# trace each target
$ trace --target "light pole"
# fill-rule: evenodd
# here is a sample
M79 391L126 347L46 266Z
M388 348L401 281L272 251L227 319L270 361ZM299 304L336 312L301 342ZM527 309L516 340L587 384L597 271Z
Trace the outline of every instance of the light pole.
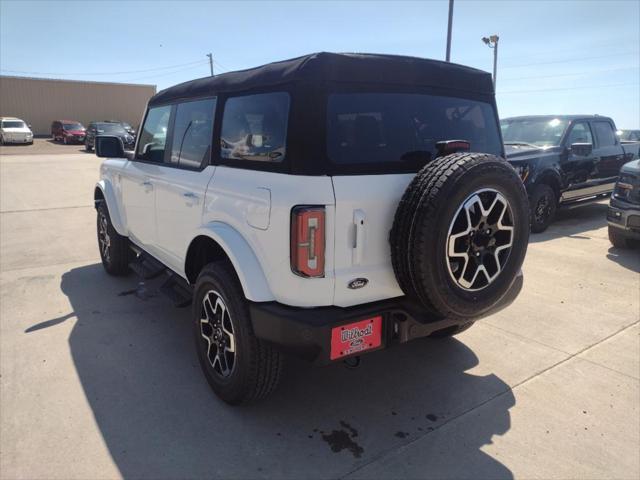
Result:
M493 73L493 81L494 93L496 88L497 64L498 46L499 36L497 35L492 35L489 37L483 37L482 40L485 44L494 50Z
M212 53L209 53L205 55L209 58L210 72L210 76L214 77L213 62Z
M450 62L451 43L452 31L452 22L453 12L454 0L449 0L448 26L447 36L446 55L446 62Z

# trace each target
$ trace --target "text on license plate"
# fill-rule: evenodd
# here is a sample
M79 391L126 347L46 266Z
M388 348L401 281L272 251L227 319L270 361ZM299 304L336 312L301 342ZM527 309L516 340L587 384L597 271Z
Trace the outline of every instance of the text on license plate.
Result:
M330 360L333 360L376 348L381 345L382 335L382 316L377 316L371 318L341 326L332 328Z

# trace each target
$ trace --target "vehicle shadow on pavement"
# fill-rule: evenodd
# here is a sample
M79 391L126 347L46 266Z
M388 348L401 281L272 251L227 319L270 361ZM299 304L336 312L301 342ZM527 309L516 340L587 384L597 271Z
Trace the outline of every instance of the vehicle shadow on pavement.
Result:
M70 351L80 380L105 443L124 478L332 478L358 474L359 469L367 465L381 476L411 478L513 478L510 469L480 449L510 429L509 409L516 403L509 386L494 374L482 376L465 372L478 364L477 356L459 340L417 340L404 346L366 355L358 369L348 369L342 364L319 369L296 359L289 359L280 388L263 402L245 407L229 407L214 396L201 373L194 350L188 309L174 309L164 297L127 295L136 284L135 278L110 278L98 264L71 269L62 276L61 288L70 301L77 319L69 338ZM379 460L382 466L391 462L392 471L383 473L370 463ZM403 452L413 452L410 462L404 462ZM409 444L408 449L398 452L399 447Z
M634 248L620 249L621 248L610 247L606 255L608 259L636 273L640 273L640 242L634 245Z
M609 199L603 199L602 202L587 204L570 209L562 208L558 210L554 221L545 232L539 233L532 233L530 236L530 243L535 243L547 241L562 237L588 240L591 238L583 233L601 228L607 224L606 215Z

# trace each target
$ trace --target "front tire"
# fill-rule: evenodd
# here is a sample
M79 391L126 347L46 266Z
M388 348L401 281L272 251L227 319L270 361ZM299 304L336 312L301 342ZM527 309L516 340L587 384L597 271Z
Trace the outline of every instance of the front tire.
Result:
M624 236L617 227L608 226L608 236L611 244L616 248L623 249L630 248L630 243L629 239Z
M530 197L531 219L531 231L534 233L540 233L546 230L553 221L556 215L558 200L555 192L548 184L539 184L534 187L532 195Z
M97 233L99 250L103 266L106 272L115 276L122 276L128 274L130 270L129 263L133 258L133 252L130 247L129 240L125 237L118 234L111 222L107 206L103 201L97 208Z
M205 266L199 276L195 286L192 312L194 336L198 358L205 377L216 395L230 405L245 404L266 397L275 389L279 381L282 365L282 359L278 350L257 338L253 333L248 305L237 276L228 262L218 261Z

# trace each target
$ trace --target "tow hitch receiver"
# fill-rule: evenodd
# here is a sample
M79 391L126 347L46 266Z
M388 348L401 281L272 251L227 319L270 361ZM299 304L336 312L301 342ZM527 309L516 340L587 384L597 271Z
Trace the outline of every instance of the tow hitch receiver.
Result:
M331 337L331 346L330 359L334 360L346 357L350 355L357 354L380 347L382 343L382 316L377 316L371 318L332 328Z

